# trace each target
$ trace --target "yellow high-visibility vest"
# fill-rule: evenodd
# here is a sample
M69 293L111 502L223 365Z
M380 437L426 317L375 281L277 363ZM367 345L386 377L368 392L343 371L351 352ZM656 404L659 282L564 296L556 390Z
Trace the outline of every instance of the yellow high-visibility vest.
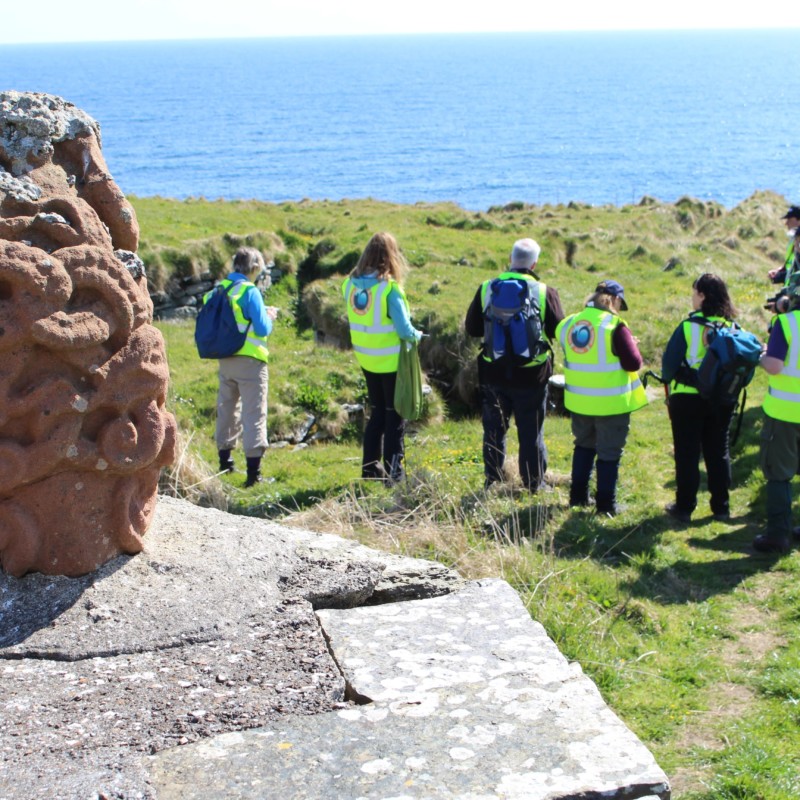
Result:
M401 287L393 280L382 280L367 288L360 288L349 276L342 285L342 291L346 302L352 346L359 364L365 370L377 373L395 372L398 368L400 347L400 339L388 312L388 298L390 292L397 291L405 302L405 295Z
M781 326L788 345L788 351L781 373L769 376L768 390L763 402L763 410L769 417L788 422L800 422L800 311L793 311L777 315L778 322Z
M546 285L529 275L510 271L499 274L496 278L484 281L481 286L481 306L485 313L489 300L488 289L493 280L524 280L529 282L538 294L539 312L542 324L541 339L549 345L549 341L544 330L544 322L546 310ZM535 367L544 363L550 356L550 350L548 349L527 363L519 364L521 368ZM493 360L484 353L482 358L489 363Z
M576 413L593 416L607 416L634 411L646 405L648 401L644 388L637 374L623 369L619 359L612 351L613 332L624 321L616 314L592 307L586 307L579 313L562 320L555 333L564 353L565 389L564 402L567 409Z
M708 347L708 335L711 329L697 322L688 319L683 322L684 339L687 343L686 362L691 369L697 370L702 362ZM670 384L669 394L699 394L697 388L673 380ZM732 323L722 317L713 316L702 318L714 323L721 323L728 326Z
M248 356L264 362L268 362L268 356L267 337L258 336L252 329L250 322L246 319L238 302L250 286L256 288L252 282L246 281L240 281L228 294L228 299L231 304L239 332L247 332L244 345L233 356ZM219 285L226 289L234 283L230 279L223 279ZM203 297L204 305L214 290Z

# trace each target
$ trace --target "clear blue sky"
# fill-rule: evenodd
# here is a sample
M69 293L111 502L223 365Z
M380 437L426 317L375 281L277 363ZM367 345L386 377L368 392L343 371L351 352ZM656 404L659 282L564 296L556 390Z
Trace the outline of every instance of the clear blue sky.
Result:
M34 42L257 37L319 35L448 32L732 28L800 28L800 7L783 0L761 0L757 2L720 2L716 0L667 0L661 3L644 0L527 0L464 0L446 3L439 0L226 0L212 3L207 0L83 0L71 5L61 0L38 0L33 7L21 2L4 2L0 32L0 44Z

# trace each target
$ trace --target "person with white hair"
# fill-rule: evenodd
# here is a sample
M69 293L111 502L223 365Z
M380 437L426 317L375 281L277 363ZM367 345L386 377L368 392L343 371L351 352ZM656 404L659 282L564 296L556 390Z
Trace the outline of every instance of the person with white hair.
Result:
M243 246L235 253L232 272L219 285L226 290L239 329L248 331L242 348L231 357L219 359L219 385L216 410L217 415L215 435L221 472L235 472L232 452L241 437L245 453L247 474L244 486L248 488L261 482L260 462L267 447L268 355L267 339L271 333L279 309L265 305L261 292L253 282L265 268L263 257L257 249ZM210 292L204 298L205 303L210 296Z
M543 435L548 383L553 371L551 343L557 327L564 316L558 291L541 282L534 271L540 256L540 247L534 239L524 238L513 243L508 269L495 278L484 281L478 289L468 309L465 320L466 334L484 339L477 361L483 425L483 453L485 488L504 479L507 433L512 415L517 427L519 446L519 474L523 485L533 493L543 487L547 468L547 452Z

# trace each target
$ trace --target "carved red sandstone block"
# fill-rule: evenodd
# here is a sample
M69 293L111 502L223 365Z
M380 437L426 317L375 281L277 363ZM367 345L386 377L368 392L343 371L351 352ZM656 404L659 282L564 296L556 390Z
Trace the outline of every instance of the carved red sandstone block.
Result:
M0 566L15 577L31 571L72 576L89 572L121 553L138 553L154 512L160 468L175 460L175 419L164 409L169 376L162 336L152 325L152 306L141 261L135 255L139 233L135 213L108 172L101 151L99 125L76 107L53 95L0 92Z

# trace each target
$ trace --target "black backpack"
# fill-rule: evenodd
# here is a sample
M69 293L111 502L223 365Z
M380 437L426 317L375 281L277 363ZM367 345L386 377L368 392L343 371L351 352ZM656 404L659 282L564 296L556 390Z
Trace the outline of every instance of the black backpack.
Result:
M484 308L484 356L491 361L506 361L516 364L526 364L550 348L542 334L542 324L538 290L538 285L522 278L496 278L489 283Z
M200 358L207 359L220 359L232 356L243 347L250 327L250 322L244 332L239 330L229 297L229 293L233 287L240 285L241 281L224 286L217 285L202 307L196 319L195 340Z

